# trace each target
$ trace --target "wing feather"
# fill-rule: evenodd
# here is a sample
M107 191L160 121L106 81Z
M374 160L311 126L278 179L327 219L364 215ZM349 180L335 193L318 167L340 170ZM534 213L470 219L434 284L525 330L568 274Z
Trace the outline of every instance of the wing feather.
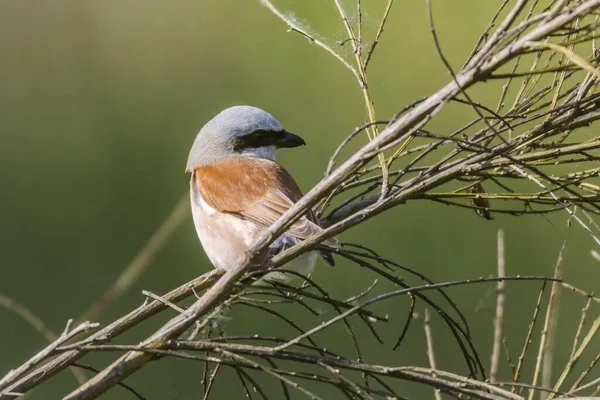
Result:
M269 227L301 197L302 193L294 180L284 168L274 161L252 158L254 159L239 159L214 165L197 168L194 172L198 188L207 205L219 211L231 213L265 227ZM302 240L322 230L311 211L294 223L285 234ZM320 251L323 257L330 265L333 261L330 253L326 251ZM327 246L335 246L337 241L331 238L322 243Z

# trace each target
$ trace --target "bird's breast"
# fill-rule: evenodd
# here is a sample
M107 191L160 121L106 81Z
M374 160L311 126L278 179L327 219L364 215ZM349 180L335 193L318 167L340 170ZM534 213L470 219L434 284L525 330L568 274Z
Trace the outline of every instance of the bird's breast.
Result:
M206 254L215 268L226 270L231 269L243 262L248 248L257 238L264 228L260 227L253 222L245 220L233 214L216 210L208 205L192 182L190 193L191 206L194 223L198 236ZM315 265L317 256L316 252L312 251L304 254L287 264L282 268L291 269L304 274L310 273ZM283 235L270 246L274 254L297 243L298 239L287 235ZM271 273L266 278L278 278L282 274L276 273Z
M191 206L194 223L198 236L206 254L212 263L217 268L227 270L231 269L244 260L246 254L246 250L257 236L258 230L254 224L236 217L228 213L218 211L208 206L201 196L199 192L191 190Z

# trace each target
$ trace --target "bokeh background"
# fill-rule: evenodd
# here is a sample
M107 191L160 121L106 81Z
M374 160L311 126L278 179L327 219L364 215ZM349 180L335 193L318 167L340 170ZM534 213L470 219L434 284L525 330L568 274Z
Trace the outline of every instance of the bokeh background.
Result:
M336 145L365 118L363 101L354 77L332 57L292 32L257 1L209 0L178 2L155 1L3 0L0 7L0 292L30 308L52 329L61 332L67 319L78 317L105 291L167 216L187 190L188 176L183 172L188 151L200 126L223 108L238 104L251 104L268 110L289 130L304 136L309 146L280 153L279 159L306 191L319 180ZM600 266L589 254L595 243L578 226L567 227L566 214L520 217L499 216L487 222L470 211L418 201L401 206L344 234L343 239L371 246L380 253L440 281L492 275L496 270L496 230L505 230L508 274L551 275L562 243L567 239L566 279L590 292L599 288ZM370 84L379 119L388 118L408 103L435 91L450 78L436 54L428 29L425 2L398 2L392 10L388 25L370 68ZM142 289L161 294L210 269L189 215L140 280L103 315L100 322L108 322L143 302ZM501 1L456 0L433 2L440 41L450 61L459 68ZM149 366L126 381L149 399L201 399L201 363L165 359ZM427 365L421 321L414 324L404 346L392 353L393 336L402 322L407 301L396 300L380 306L394 316L386 345L379 345L368 335L361 336L370 360L406 365ZM43 337L9 310L0 309L0 376L21 363L47 343ZM487 366L492 340L493 285L449 290L471 321L475 342ZM297 0L276 3L335 48L344 35L333 2ZM540 285L510 282L507 289L506 335L515 359L520 351ZM364 289L375 277L341 260L335 268L318 267L315 278L334 294L344 297ZM566 363L583 300L568 293L562 299L556 367ZM434 339L439 367L465 374L466 368L441 321L434 317ZM266 314L232 311L224 329L229 333L281 332ZM30 393L29 399L58 399L77 385L72 375L66 371ZM365 37L373 36L385 3L365 1ZM216 381L215 398L242 398L243 393L228 373ZM341 330L322 334L322 340L351 355L347 338ZM436 122L440 132L473 114L466 106ZM143 337L167 318L166 313L118 342L127 343ZM405 383L400 389L409 398L430 398L431 390ZM91 357L84 362L100 368L116 355ZM133 396L116 387L104 398L129 400ZM478 101L493 101L498 92L476 91ZM324 388L313 388L327 398L337 398L340 394ZM306 327L312 320L300 312L294 320ZM266 389L279 390L276 382L264 379ZM501 375L509 380L508 365L503 361ZM349 57L349 45L339 51Z

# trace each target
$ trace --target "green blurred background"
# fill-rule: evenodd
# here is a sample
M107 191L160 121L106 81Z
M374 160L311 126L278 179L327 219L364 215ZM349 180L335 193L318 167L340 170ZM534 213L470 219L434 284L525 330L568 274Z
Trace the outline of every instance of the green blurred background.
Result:
M354 77L332 57L292 32L257 1L209 0L169 2L158 1L3 0L0 4L0 260L0 291L30 308L55 331L61 331L67 319L77 317L104 292L187 191L188 176L183 172L188 151L200 126L224 107L247 103L269 110L286 128L305 137L308 147L279 153L279 161L294 175L305 191L319 180L336 145L364 119L364 104ZM380 253L440 281L492 275L496 269L496 233L499 228L506 230L507 274L551 275L562 242L568 240L567 280L587 290L599 289L600 267L589 254L595 243L577 226L567 228L566 214L521 217L498 216L489 223L468 210L451 208L420 201L401 206L344 234L343 239L371 246ZM370 68L370 84L379 119L388 118L408 103L431 93L450 79L434 51L423 1L397 2ZM189 216L138 283L109 309L100 322L108 322L143 302L142 289L161 294L210 269ZM458 68L501 1L433 1L440 41L450 61ZM149 366L126 381L149 399L201 399L201 363L165 359ZM20 364L46 344L44 338L11 312L0 308L0 375ZM449 290L470 319L481 358L488 365L492 336L493 285ZM297 0L276 3L335 47L344 34L332 2ZM520 351L540 285L527 283L508 284L506 332L514 358ZM379 345L366 334L362 335L370 362L427 365L421 322L415 322L403 347L392 353L391 344ZM339 297L363 290L374 278L371 274L341 260L335 268L319 267L315 278ZM563 298L556 366L565 365L583 300L568 293ZM467 372L442 323L435 317L433 323L438 367L463 374ZM225 327L228 333L264 332L273 319L265 314L233 311ZM30 399L56 399L76 386L72 375L65 371L30 394ZM406 300L385 302L379 309L393 316L385 338L392 343L405 314ZM230 373L216 379L215 398L242 398L243 393ZM373 36L385 2L365 2L365 37ZM322 341L352 356L342 329L321 335ZM466 107L437 121L438 131L474 115ZM117 342L132 343L166 320L165 314ZM401 384L401 392L409 398L430 397L432 392L417 385ZM86 359L85 363L101 369L115 354ZM477 101L497 99L497 91L477 91ZM133 398L118 387L105 396L111 399ZM339 393L320 387L313 388L327 398L339 398ZM307 328L312 320L300 312L294 320ZM265 388L280 390L275 381L265 379ZM503 360L501 376L509 380L509 369ZM270 335L284 334L284 328L269 328ZM339 50L349 58L349 46ZM355 2L346 2L354 13ZM524 370L531 374L532 362Z

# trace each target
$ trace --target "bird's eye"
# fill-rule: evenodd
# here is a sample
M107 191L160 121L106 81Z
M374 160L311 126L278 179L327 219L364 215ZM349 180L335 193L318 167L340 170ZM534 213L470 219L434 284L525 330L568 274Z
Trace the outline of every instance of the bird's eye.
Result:
M241 150L245 147L243 142L243 138L234 138L232 141L232 146L234 151L237 151Z

